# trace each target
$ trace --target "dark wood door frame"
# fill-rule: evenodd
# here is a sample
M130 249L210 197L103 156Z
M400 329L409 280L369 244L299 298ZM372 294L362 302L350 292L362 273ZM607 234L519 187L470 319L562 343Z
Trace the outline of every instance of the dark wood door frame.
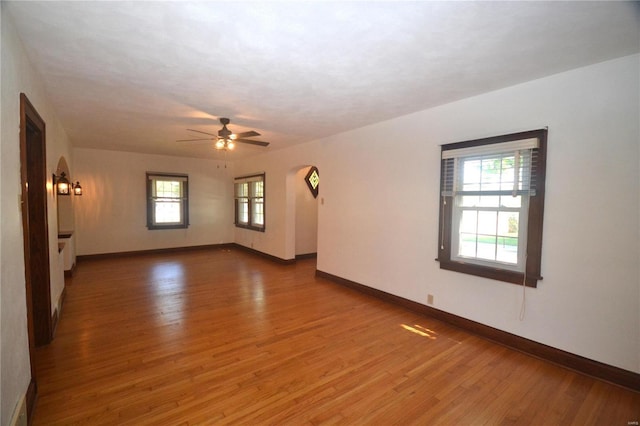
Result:
M20 150L21 172L21 193L25 272L25 280L31 375L31 380L27 393L27 410L29 421L32 415L37 393L37 386L35 362L35 348L49 343L52 337L49 248L47 203L46 140L46 125L24 93L20 94Z

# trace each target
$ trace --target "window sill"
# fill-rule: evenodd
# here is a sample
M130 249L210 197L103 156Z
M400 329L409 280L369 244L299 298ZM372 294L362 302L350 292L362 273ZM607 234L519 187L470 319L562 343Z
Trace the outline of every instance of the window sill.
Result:
M447 260L434 259L440 263L440 269L443 269L468 274L496 280L519 285L522 285L525 277L523 273L501 269L460 262L456 262ZM542 280L542 277L533 275L527 275L526 280L526 286L529 287L536 288L538 280Z
M265 232L265 227L257 227L248 225L236 224L235 223L235 227L244 229L256 231L261 232Z
M153 230L172 229L187 229L189 225L168 225L164 226L152 225L147 225L148 230Z

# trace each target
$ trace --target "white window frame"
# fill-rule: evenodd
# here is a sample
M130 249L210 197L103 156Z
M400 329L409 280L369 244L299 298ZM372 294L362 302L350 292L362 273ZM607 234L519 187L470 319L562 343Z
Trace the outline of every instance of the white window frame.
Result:
M461 194L455 194L452 217L451 259L460 262L466 262L489 267L498 267L519 272L523 272L525 268L526 258L527 227L528 217L529 197L529 193L520 193L521 201L520 207L508 207L501 205L496 207L480 206L463 206L462 199L465 195ZM515 212L519 213L518 228L518 234L517 259L516 263L510 263L498 260L493 260L485 259L477 256L465 256L460 254L459 240L460 242L460 228L463 211L490 212ZM463 168L462 162L466 161L493 158L497 157L506 152L497 152L495 156L488 155L481 157L468 157L460 158L456 163L456 176L462 176L463 173L458 170ZM498 243L497 239L500 237L496 228L496 246ZM482 235L487 235L476 232L477 239ZM509 196L503 193L500 197Z

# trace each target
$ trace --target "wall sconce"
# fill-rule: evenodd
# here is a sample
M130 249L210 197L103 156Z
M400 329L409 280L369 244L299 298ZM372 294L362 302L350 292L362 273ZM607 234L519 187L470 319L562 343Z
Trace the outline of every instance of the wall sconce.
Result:
M70 195L72 189L74 194L74 195L81 196L82 194L82 188L78 181L74 184L70 182L66 177L66 172L61 172L60 176L53 175L53 182L56 187L56 193L59 195Z
M61 172L60 176L53 175L53 182L56 188L56 193L59 195L70 195L71 185L69 181L66 177L65 172Z

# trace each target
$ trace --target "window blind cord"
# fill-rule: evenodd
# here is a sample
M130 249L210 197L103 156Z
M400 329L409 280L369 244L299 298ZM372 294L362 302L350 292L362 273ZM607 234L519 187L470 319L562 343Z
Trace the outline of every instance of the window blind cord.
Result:
M444 238L445 240L444 231L444 211L446 203L446 199L443 195L442 200L442 204L441 223L441 244L440 249L444 251Z
M523 289L522 294L522 299L521 308L519 316L519 320L522 321L524 320L526 309L526 280L527 276L526 271L526 264L527 256L525 252L525 266L523 278L522 289Z
M519 316L519 320L522 321L524 320L526 311L526 290L527 268L527 260L528 254L525 250L524 259L524 269L522 287L522 299L521 308ZM530 155L528 159L528 169L531 170L532 166L533 159L533 155ZM531 181L529 175L528 179L529 181L527 186L530 192L531 188ZM520 156L516 154L516 161L519 167ZM517 178L513 180L518 180ZM529 208L530 210L530 203Z

